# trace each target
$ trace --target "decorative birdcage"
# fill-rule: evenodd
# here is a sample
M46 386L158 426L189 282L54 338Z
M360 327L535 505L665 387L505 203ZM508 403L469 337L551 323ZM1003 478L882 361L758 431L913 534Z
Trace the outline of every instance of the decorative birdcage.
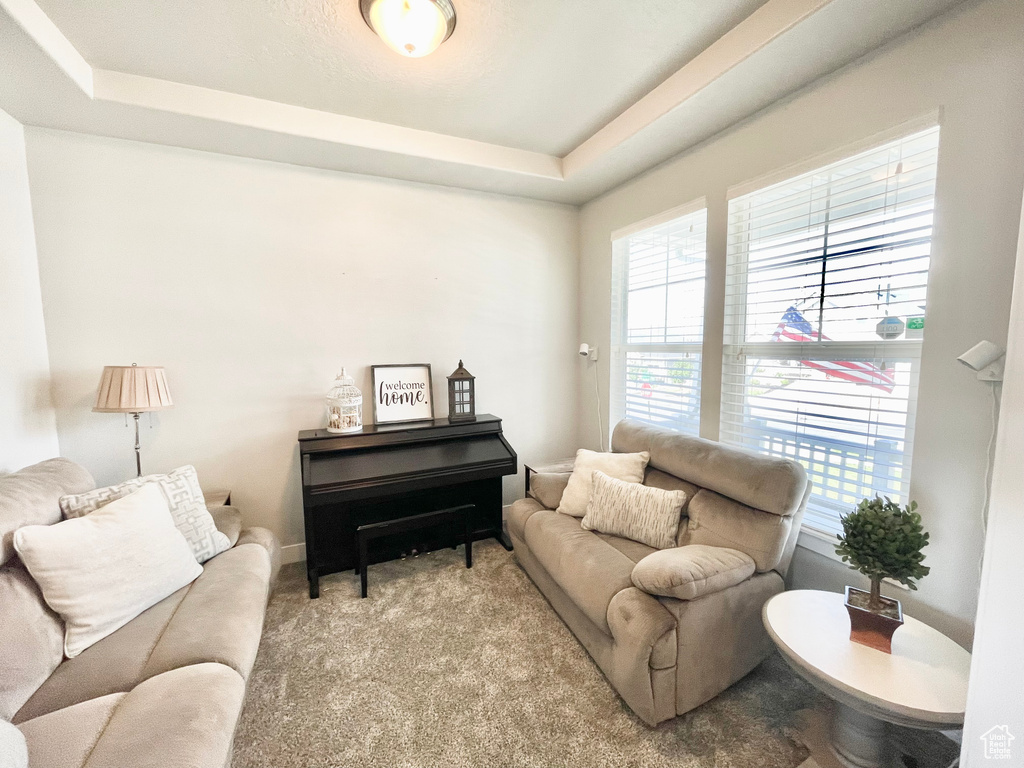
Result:
M458 368L448 377L449 405L449 414L448 418L450 422L475 421L475 378L463 366L461 359Z
M344 433L362 430L362 394L356 386L352 377L348 376L343 368L327 395L326 401L328 417L327 431L334 433Z

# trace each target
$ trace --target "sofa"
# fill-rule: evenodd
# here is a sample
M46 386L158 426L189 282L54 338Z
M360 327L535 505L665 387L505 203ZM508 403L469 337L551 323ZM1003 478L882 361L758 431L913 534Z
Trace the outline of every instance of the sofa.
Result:
M202 575L149 609L70 660L63 657L61 620L45 604L40 591L13 551L13 532L25 524L53 524L60 521L59 496L91 490L95 485L87 470L66 459L51 459L0 478L0 678L0 714L18 727L26 739L31 768L221 768L230 762L234 731L243 705L247 679L257 655L267 603L280 566L280 547L273 534L263 528L243 528L240 511L230 507L211 507L216 526L233 542L231 548L204 563Z
M760 618L765 601L783 590L810 490L804 467L793 461L756 454L626 419L615 427L611 443L613 452L651 454L643 483L657 488L687 491L675 543L684 550L676 554L736 550L754 561L751 574L738 583L718 588L706 562L701 594L689 600L650 594L634 586L631 576L638 562L657 550L639 542L584 529L579 519L556 511L570 472L540 471L529 479L529 495L513 504L506 519L516 559L634 713L650 726L688 712L718 695L761 663L774 649Z

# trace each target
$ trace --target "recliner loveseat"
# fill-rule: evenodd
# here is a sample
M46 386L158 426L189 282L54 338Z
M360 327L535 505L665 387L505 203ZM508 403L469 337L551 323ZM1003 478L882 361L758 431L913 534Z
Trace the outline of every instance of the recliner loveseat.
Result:
M657 550L640 542L583 529L579 519L555 511L570 473L533 475L530 496L512 504L507 521L517 560L585 648L629 707L650 726L687 712L709 700L749 673L773 651L761 621L763 603L784 589L784 579L791 560L810 489L804 468L798 462L765 456L627 420L617 424L612 437L613 452L650 452L644 485L687 492L677 536L677 546L701 545L739 550L754 560L754 573L740 583L687 600L648 594L634 586L630 577L637 562Z

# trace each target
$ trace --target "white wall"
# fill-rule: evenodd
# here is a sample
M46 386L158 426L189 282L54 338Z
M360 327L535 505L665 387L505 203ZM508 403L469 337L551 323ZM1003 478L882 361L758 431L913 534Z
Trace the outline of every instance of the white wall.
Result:
M39 283L39 276L26 162L24 133L21 124L0 110L0 472L11 471L58 454L57 432L49 382L49 367Z
M985 764L983 735L993 726L1007 726L1015 741L1011 742L1014 760L1004 765L1024 765L1024 708L1020 704L1024 688L1024 656L1020 651L1024 628L1024 602L1021 598L1021 543L1024 539L1024 473L1021 469L1021 458L1024 454L1024 218L1022 214L1017 257L1007 354L993 476L992 490L973 657L963 744L962 765L966 768Z
M611 231L703 196L708 200L708 271L702 409L705 436L716 437L721 370L727 188L837 149L941 108L941 136L932 263L910 495L920 503L931 541L926 553L932 573L921 582L919 593L898 592L909 612L969 646L976 603L982 537L979 524L990 417L987 390L954 358L982 338L1005 340L1024 172L1024 35L1024 5L1018 0L970 2L635 180L586 205L581 212L580 339L609 349ZM837 590L859 578L837 562L800 547L791 572L793 585ZM579 407L581 440L592 447L598 443L592 379L580 380ZM603 398L608 396L608 354L598 363Z
M447 411L446 379L461 358L477 379L478 411L502 416L506 435L522 461L549 459L575 447L575 350L578 226L576 208L62 132L28 129L27 144L61 452L91 469L102 485L134 474L133 439L121 416L90 412L102 365L140 363L166 366L175 407L143 420L143 471L152 473L192 462L205 487L230 487L249 524L266 525L288 545L303 541L297 431L325 426L323 397L343 364L367 394L371 363L430 362L439 417ZM506 477L505 500L516 498L522 483ZM373 420L368 397L364 421Z

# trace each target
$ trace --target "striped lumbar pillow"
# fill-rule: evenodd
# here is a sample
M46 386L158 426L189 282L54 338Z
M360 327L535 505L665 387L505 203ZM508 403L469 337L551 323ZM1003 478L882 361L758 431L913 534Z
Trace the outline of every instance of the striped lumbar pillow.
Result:
M584 529L598 531L631 539L659 549L677 547L676 539L683 506L687 498L686 491L669 491L614 479L600 471L593 471L593 491L581 524Z

